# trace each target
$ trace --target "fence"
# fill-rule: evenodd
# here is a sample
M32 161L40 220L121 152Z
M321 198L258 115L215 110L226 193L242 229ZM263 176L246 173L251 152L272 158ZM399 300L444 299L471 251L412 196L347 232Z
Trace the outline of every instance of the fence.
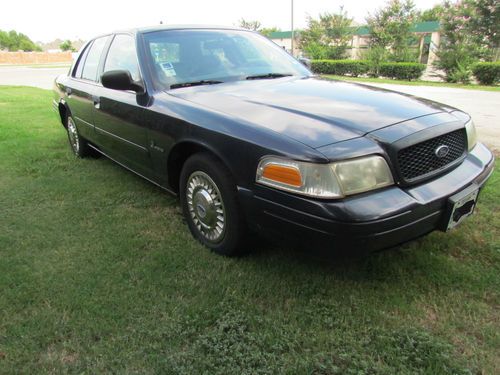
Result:
M72 62L72 56L71 52L58 52L54 53L42 52L0 52L0 64L36 64L51 63L55 63Z

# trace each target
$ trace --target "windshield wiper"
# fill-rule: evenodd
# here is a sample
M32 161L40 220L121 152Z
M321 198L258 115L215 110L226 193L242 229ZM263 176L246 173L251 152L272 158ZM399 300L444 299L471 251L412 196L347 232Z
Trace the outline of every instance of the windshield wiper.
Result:
M248 76L246 78L247 80L262 79L271 79L284 77L291 76L293 75L289 73L267 73L265 74L256 75Z
M170 89L182 88L187 87L203 85L209 85L223 83L223 81L213 80L200 80L198 81L186 82L182 83L178 83L170 85Z

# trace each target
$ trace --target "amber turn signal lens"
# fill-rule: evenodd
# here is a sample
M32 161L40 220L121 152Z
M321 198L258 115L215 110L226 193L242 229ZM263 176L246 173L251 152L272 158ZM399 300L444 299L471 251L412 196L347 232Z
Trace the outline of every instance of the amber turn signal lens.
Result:
M298 169L293 167L274 164L269 164L264 167L262 174L262 177L274 181L296 187L300 187L302 184L302 179L300 173Z

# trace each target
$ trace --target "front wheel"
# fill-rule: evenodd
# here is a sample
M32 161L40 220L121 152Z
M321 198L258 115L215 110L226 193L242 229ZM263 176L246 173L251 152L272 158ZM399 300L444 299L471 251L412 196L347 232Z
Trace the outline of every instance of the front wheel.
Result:
M182 170L180 182L180 196L184 214L191 232L196 239L216 253L229 256L238 255L248 251L245 246L246 226L236 198L236 188L232 176L226 167L218 160L209 154L205 153L200 153L192 156L186 161Z
M80 136L77 128L73 118L69 115L66 120L66 128L67 130L69 143L72 150L75 155L81 158L91 155L90 148L86 140Z

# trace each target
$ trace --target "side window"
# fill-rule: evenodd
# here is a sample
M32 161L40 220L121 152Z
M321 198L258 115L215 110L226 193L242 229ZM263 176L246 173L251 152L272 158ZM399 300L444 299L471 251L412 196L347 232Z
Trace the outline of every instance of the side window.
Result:
M134 39L130 35L118 34L114 38L107 55L104 68L104 72L115 70L128 70L135 81L140 80L140 75Z
M92 45L90 49L86 58L85 63L83 68L82 77L84 79L95 81L97 80L97 75L99 64L100 58L103 50L108 39L108 37L102 37L95 40Z
M91 45L89 45L81 54L76 66L76 69L73 70L73 77L77 78L81 78L82 73L85 60L90 49Z

